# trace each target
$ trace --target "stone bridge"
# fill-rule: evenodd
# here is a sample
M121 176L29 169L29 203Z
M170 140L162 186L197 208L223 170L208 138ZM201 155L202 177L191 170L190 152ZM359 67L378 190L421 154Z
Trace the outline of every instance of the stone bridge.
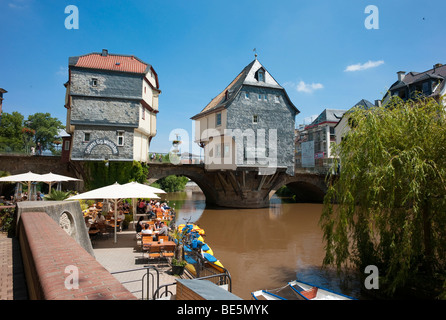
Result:
M161 163L150 163L148 179L149 184L169 175L180 175L188 177L198 185L205 195L207 204L224 207L247 208L255 208L268 207L270 199L278 189L285 185L296 194L296 200L300 202L322 202L327 189L324 173L311 172L304 170L298 170L294 176L287 175L283 170L277 170L273 175L259 175L257 168L239 168L235 171L231 170L205 170L204 165L188 164L180 164L176 165Z
M207 204L216 206L240 208L253 208L268 207L270 199L279 188L285 185L295 194L297 202L310 202L321 203L327 189L325 181L326 173L297 168L294 176L289 176L283 170L277 169L273 175L258 175L258 168L239 168L235 170L206 170L203 164L182 164L156 163L149 163L148 183L152 183L169 175L182 175L188 177L198 185L205 195ZM38 173L46 173L50 172L79 178L85 181L86 177L82 161L64 161L60 157L36 156L4 156L0 157L0 170L7 171L13 174L31 171ZM83 192L84 186L82 182L70 182L69 189Z

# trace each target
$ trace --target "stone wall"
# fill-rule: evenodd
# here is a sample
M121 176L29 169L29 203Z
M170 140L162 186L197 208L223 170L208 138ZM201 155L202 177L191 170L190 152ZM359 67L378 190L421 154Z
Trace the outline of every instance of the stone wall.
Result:
M244 86L238 95L228 108L227 115L227 128L232 130L239 129L243 130L251 129L258 134L258 129L265 129L265 147L270 149L267 154L267 157L273 157L275 151L277 155L277 167L287 167L287 174L293 175L294 171L294 135L295 117L296 113L286 101L283 90L264 87ZM274 140L270 146L269 140L269 129L277 130L277 146ZM243 159L244 155L240 154L243 150L239 148L237 157ZM258 123L253 123L253 115L258 115ZM249 92L249 99L245 98L245 92ZM279 102L276 102L276 96L279 96ZM257 98L260 93L261 99ZM267 100L263 99L266 94ZM272 147L277 147L276 151Z
M143 82L143 76L136 74L84 69L72 68L71 73L70 93L71 97L70 124L75 126L72 144L71 159L76 160L104 160L104 159L125 161L134 159L133 153L134 145L134 129L138 128L140 119ZM119 131L124 134L124 143L121 147L117 141ZM86 133L90 135L89 141L84 138ZM94 78L96 85L92 84Z
M79 201L26 201L17 203L17 224L19 224L22 216L25 212L44 212L58 225L65 230L68 235L72 238L87 252L94 257L94 252L91 243L85 224L84 218Z
M72 67L71 70L70 87L71 95L77 95L95 97L112 97L126 99L131 99L142 100L142 85L143 75L139 74L113 72L104 70L104 71L89 69L83 69ZM97 82L96 86L92 86L92 79L96 79Z
M83 125L77 125L73 137L71 156L71 160L104 160L106 156L110 160L114 160L129 161L133 160L133 153L134 133L133 128L123 127L106 127L108 126L95 127ZM124 143L122 146L117 145L118 130L123 133ZM90 141L84 141L85 133L90 133Z

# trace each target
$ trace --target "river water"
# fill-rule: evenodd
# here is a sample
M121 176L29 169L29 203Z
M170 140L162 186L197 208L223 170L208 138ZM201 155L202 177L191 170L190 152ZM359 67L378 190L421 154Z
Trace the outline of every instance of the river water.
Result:
M203 228L206 234L205 241L212 249L216 258L229 270L232 278L232 292L244 299L251 299L251 292L262 289L272 289L281 287L295 278L361 299L360 286L356 276L348 281L341 281L334 270L321 269L324 253L323 233L318 225L322 210L322 204L289 203L277 197L272 198L269 208L255 209L242 209L212 208L206 207L204 195L200 192L178 192L166 194L170 205L176 207L177 217L177 225L189 220Z

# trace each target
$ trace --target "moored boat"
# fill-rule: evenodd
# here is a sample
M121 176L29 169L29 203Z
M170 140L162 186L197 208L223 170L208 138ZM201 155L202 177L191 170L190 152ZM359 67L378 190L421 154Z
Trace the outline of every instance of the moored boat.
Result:
M203 266L210 267L222 273L226 272L226 270L222 264L214 255L213 251L209 245L204 242L203 236L205 235L205 231L197 225L191 224L182 224L178 226L178 231L182 232L185 228L187 229L188 239L189 239L184 246L185 257L186 263L187 261L186 269L194 275L196 275L196 271L195 266L200 260Z
M283 287L271 290L258 290L251 293L253 299L258 300L356 300L356 299L340 293L335 292L331 290L302 281L295 280L290 282Z
M329 289L324 288L320 286L316 286L306 282L302 281L295 280L288 283L288 285L291 288L305 300L357 300L344 294L335 292Z

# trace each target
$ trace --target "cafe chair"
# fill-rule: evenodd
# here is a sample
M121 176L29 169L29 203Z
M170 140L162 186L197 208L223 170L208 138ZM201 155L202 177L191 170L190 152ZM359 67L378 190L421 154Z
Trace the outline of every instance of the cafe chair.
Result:
M150 246L148 252L149 250L148 256L149 254L149 259L154 259L158 258L158 260L161 256L161 247L157 246Z

